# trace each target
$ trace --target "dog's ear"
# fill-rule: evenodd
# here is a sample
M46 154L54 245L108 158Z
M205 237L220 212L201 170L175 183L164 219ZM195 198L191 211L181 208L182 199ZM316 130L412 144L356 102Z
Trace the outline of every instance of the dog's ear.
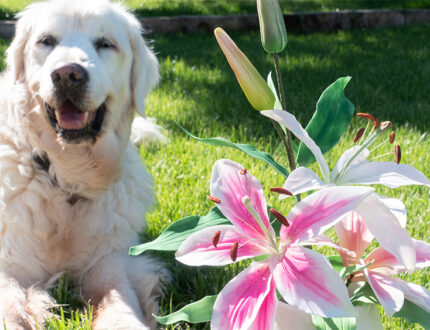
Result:
M24 79L24 68L25 70L24 55L25 47L29 38L31 30L30 18L31 14L30 13L31 9L35 7L35 5L31 5L22 12L15 17L18 19L16 24L15 31L15 35L13 40L9 47L6 51L6 61L8 70L13 74L15 80L20 80Z
M142 29L140 23L133 17L130 14L128 20L131 26L130 33L130 40L133 53L133 59L131 71L131 79L132 103L136 110L141 116L145 117L145 99L147 95L157 83L159 79L159 72L158 74L159 65L158 61L154 54L146 44L142 36Z

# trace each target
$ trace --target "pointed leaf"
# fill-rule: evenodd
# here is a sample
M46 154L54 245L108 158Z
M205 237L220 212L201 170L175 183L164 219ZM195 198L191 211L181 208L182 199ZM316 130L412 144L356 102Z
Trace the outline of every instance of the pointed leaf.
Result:
M357 306L365 304L379 304L378 300L374 294L372 289L368 283L365 283L363 286L355 290L353 296L351 297L351 301L353 305Z
M339 255L331 255L333 256L328 256L327 258L329 261L331 265L335 271L339 272L344 268L342 259L341 258Z
M346 130L350 122L354 112L354 105L344 96L344 89L352 77L344 77L338 79L323 92L317 104L315 112L306 129L310 136L320 148L323 154L327 152L336 145L340 138ZM314 162L315 158L310 150L301 142L297 157L297 161L299 165L304 166Z
M129 255L136 256L148 250L169 251L176 251L183 242L193 233L207 227L218 225L231 224L229 220L224 217L217 207L213 207L206 216L190 216L177 220L163 231L158 238L153 241L136 246L130 248Z
M288 177L289 171L284 167L276 162L271 155L265 152L261 152L254 147L250 145L244 144L234 143L226 139L221 137L205 138L200 138L193 135L179 124L177 124L183 131L191 137L199 141L209 145L216 146L224 146L237 149L242 151L252 157L263 161L272 166L275 170L286 178Z
M355 330L356 328L356 319L354 318L349 317L337 318L324 318L316 315L312 315L312 321L314 324L317 330Z
M169 324L176 323L181 321L185 321L191 323L196 323L207 322L211 320L213 306L218 295L213 295L211 296L207 296L200 300L196 302L187 305L178 311L168 315L160 317L153 315L157 322L164 324Z
M400 311L393 314L394 317L400 317L404 318L407 322L412 323L418 323L422 325L426 329L430 329L430 314L426 311L417 305L405 299L402 307Z

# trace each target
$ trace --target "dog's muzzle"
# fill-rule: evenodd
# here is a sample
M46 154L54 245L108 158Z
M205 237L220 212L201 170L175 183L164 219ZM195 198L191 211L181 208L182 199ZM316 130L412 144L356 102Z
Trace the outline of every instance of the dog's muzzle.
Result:
M82 109L79 105L84 97L86 92L89 79L87 71L81 66L75 63L71 63L54 70L51 74L51 79L55 89L56 102L57 106L52 106L45 102L45 108L51 124L56 131L58 135L68 143L76 144L89 139L95 140L101 130L106 110L105 103L101 104L98 108L90 111Z

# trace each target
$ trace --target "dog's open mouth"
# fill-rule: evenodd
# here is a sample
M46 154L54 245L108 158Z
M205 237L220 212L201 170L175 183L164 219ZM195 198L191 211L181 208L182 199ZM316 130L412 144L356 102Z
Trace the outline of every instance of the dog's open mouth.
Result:
M76 106L71 101L67 101L55 109L46 103L44 104L51 124L56 131L58 135L69 143L77 143L87 139L95 139L100 132L104 118L106 109L105 102L95 111L83 111Z

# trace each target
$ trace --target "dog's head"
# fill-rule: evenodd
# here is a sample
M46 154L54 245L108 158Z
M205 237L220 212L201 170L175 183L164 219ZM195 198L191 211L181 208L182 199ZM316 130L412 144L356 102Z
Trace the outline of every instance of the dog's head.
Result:
M74 144L93 144L106 132L118 130L128 131L134 110L144 115L144 98L158 80L158 62L143 40L139 22L121 6L104 0L52 0L47 2L34 3L18 15L15 38L7 52L7 61L8 67L15 80L26 85L37 105L37 109L32 109L46 125L43 129L55 131L57 138L61 143Z

